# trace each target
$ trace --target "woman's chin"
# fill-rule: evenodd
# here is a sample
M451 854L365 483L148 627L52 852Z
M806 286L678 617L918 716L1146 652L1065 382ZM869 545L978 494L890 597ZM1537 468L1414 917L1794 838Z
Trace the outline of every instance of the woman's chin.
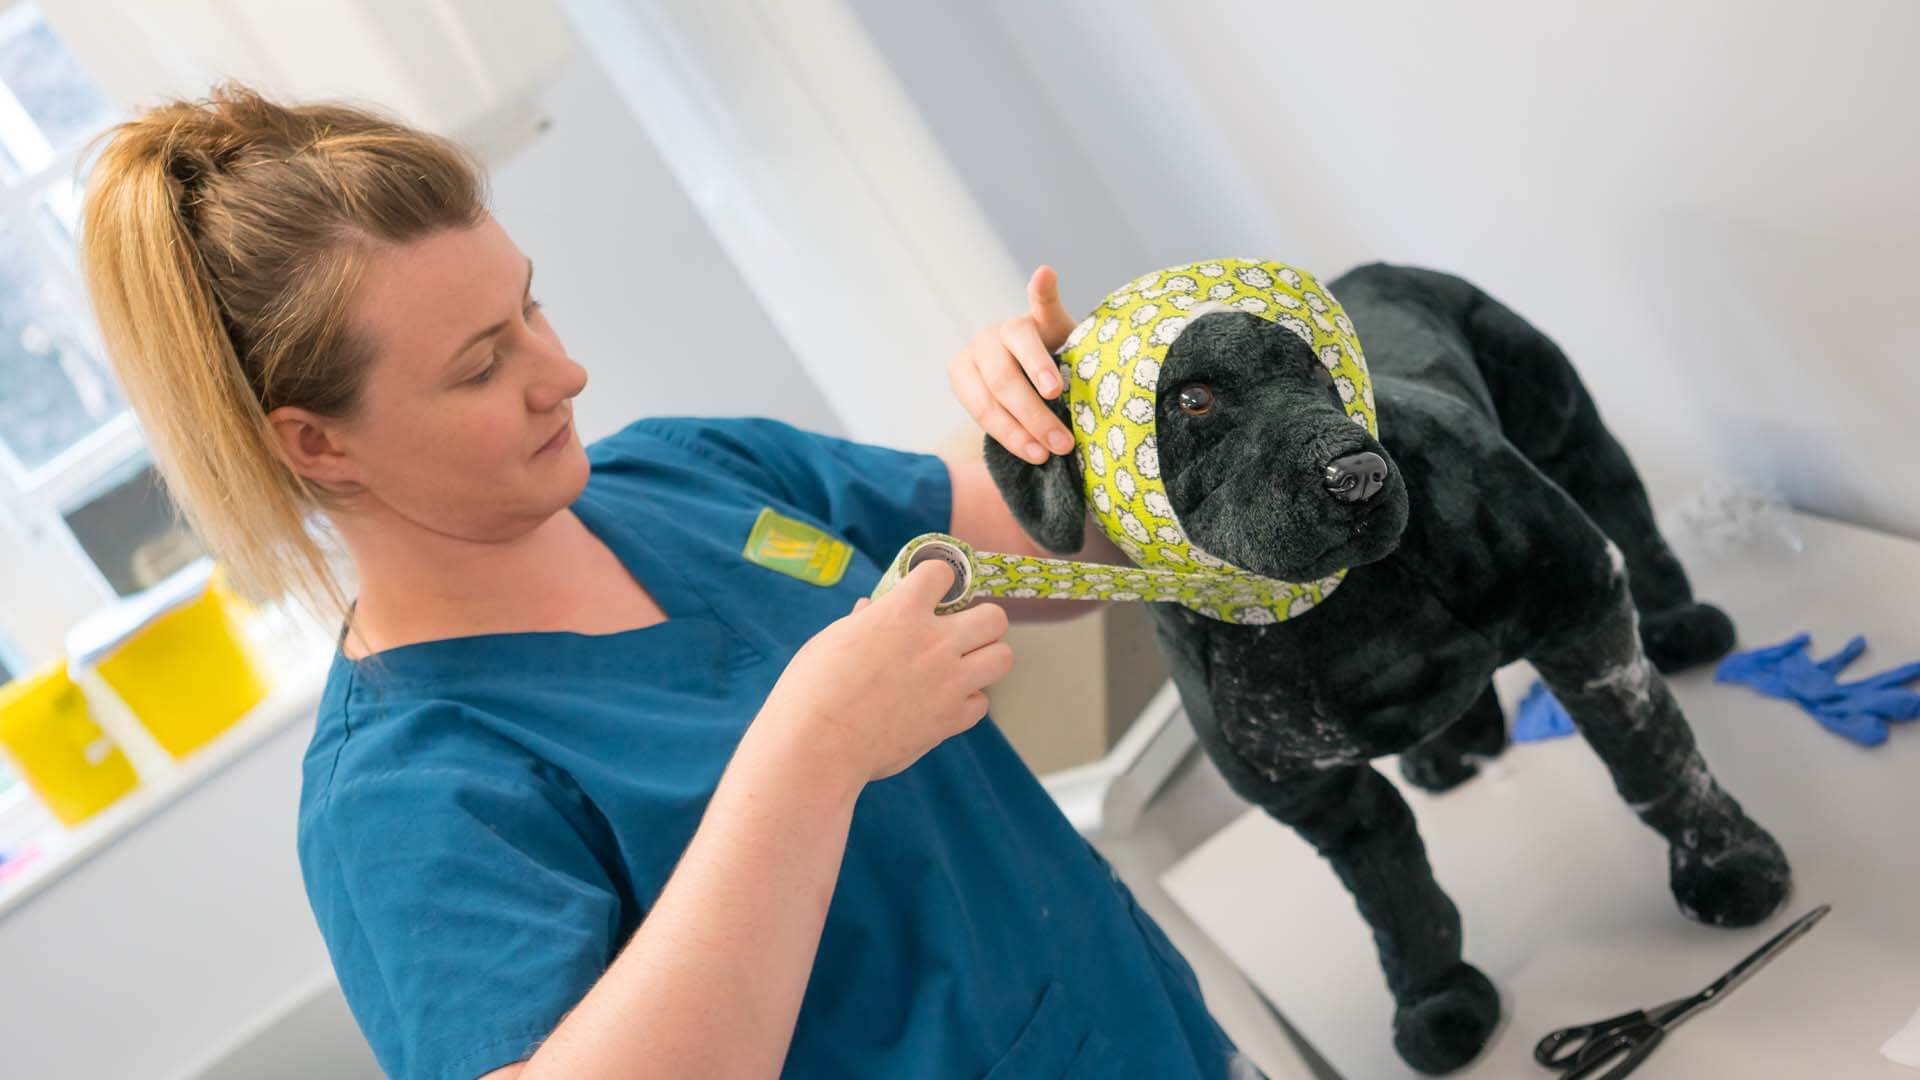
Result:
M584 448L577 439L536 456L531 463L531 471L540 490L543 502L550 501L556 510L570 506L582 493L590 475L590 465Z

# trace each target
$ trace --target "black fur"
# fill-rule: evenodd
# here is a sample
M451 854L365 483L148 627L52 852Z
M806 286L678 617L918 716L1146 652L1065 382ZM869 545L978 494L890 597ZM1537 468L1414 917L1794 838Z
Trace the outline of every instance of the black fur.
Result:
M1459 915L1433 878L1408 806L1368 761L1398 752L1407 778L1432 790L1454 786L1506 745L1505 725L1489 681L1498 666L1531 659L1610 771L1623 800L1670 843L1670 885L1683 912L1711 925L1751 926L1783 903L1791 880L1783 852L1713 780L1659 671L1716 659L1733 645L1733 626L1718 609L1694 601L1685 574L1657 531L1641 482L1563 354L1546 336L1468 282L1431 271L1374 264L1331 283L1357 331L1375 384L1380 440L1352 422L1310 366L1317 362L1292 332L1242 312L1196 318L1170 349L1160 377L1157 431L1162 472L1173 507L1194 543L1231 563L1272 577L1305 581L1350 566L1342 587L1305 617L1269 626L1230 626L1166 603L1153 606L1160 638L1198 737L1236 792L1299 831L1335 868L1371 927L1396 1005L1395 1046L1411 1066L1431 1073L1455 1069L1478 1054L1498 1018L1498 993L1463 959ZM1077 468L1069 457L1032 467L988 443L991 471L1026 530L1054 551L1078 544L1085 517ZM1363 450L1384 455L1391 473L1379 494L1353 505L1328 496L1322 474L1332 459ZM1214 390L1214 409L1197 417L1178 409L1178 389L1197 381Z

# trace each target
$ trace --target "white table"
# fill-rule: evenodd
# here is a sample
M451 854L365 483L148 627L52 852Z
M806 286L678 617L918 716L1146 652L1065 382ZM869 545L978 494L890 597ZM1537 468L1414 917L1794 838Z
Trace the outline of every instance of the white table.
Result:
M1408 788L1391 759L1376 764L1409 798L1439 880L1462 910L1467 957L1491 977L1503 994L1503 1019L1488 1050L1461 1077L1548 1077L1530 1058L1534 1042L1554 1027L1654 1005L1699 989L1795 916L1826 900L1834 909L1813 931L1718 1005L1676 1028L1638 1075L1661 1077L1920 1078L1877 1050L1920 1007L1920 725L1896 727L1887 745L1866 750L1832 735L1792 705L1712 681L1702 670L1670 680L1715 775L1784 846L1795 870L1795 891L1784 909L1761 927L1731 932L1698 925L1680 916L1668 892L1664 843L1624 808L1594 755L1577 737L1514 747L1488 772L1440 798ZM1162 880L1175 899L1342 1074L1356 1080L1415 1077L1390 1046L1391 1004L1367 929L1331 870L1294 833L1251 810L1177 863ZM1803 553L1766 540L1719 559L1689 559L1696 592L1730 611L1748 648L1810 630L1817 656L1838 649L1852 633L1866 633L1870 649L1846 674L1855 679L1920 657L1920 544L1797 515ZM1499 680L1508 701L1532 674L1513 669Z

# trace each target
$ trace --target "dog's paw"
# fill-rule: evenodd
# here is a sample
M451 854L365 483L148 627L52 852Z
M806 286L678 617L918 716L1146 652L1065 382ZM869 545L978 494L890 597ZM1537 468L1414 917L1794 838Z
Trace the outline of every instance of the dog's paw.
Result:
M1496 707L1487 710L1477 706L1452 724L1400 754L1400 771L1412 785L1436 794L1452 789L1477 774L1480 761L1494 758L1504 751L1508 739L1504 717Z
M1640 632L1645 653L1662 673L1676 672L1721 658L1731 651L1736 641L1735 628L1730 618L1718 608L1705 603L1693 603L1666 611L1642 616Z
M1415 786L1435 794L1450 790L1475 776L1479 770L1477 762L1454 746L1429 741L1410 748L1400 754L1399 766L1402 775Z
M1397 1009L1393 1020L1395 1048L1409 1066L1424 1073L1437 1074L1453 1071L1473 1060L1485 1046L1499 1019L1499 994L1489 979L1472 965L1462 962L1451 968L1418 993L1409 995Z
M1743 816L1732 836L1708 846L1687 846L1684 841L1670 846L1670 882L1672 893L1682 913L1708 925L1735 928L1753 926L1763 921L1784 903L1791 889L1791 871L1784 853L1772 836Z

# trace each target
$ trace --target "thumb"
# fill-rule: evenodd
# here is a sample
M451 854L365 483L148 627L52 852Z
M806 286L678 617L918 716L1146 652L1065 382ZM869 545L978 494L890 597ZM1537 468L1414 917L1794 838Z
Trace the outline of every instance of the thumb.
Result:
M1057 273L1050 267L1044 265L1036 269L1028 284L1029 314L1038 329L1044 345L1050 350L1059 349L1076 324L1060 300Z
M920 611L932 611L953 584L956 570L942 559L933 558L914 567L889 595L906 594L900 602Z

